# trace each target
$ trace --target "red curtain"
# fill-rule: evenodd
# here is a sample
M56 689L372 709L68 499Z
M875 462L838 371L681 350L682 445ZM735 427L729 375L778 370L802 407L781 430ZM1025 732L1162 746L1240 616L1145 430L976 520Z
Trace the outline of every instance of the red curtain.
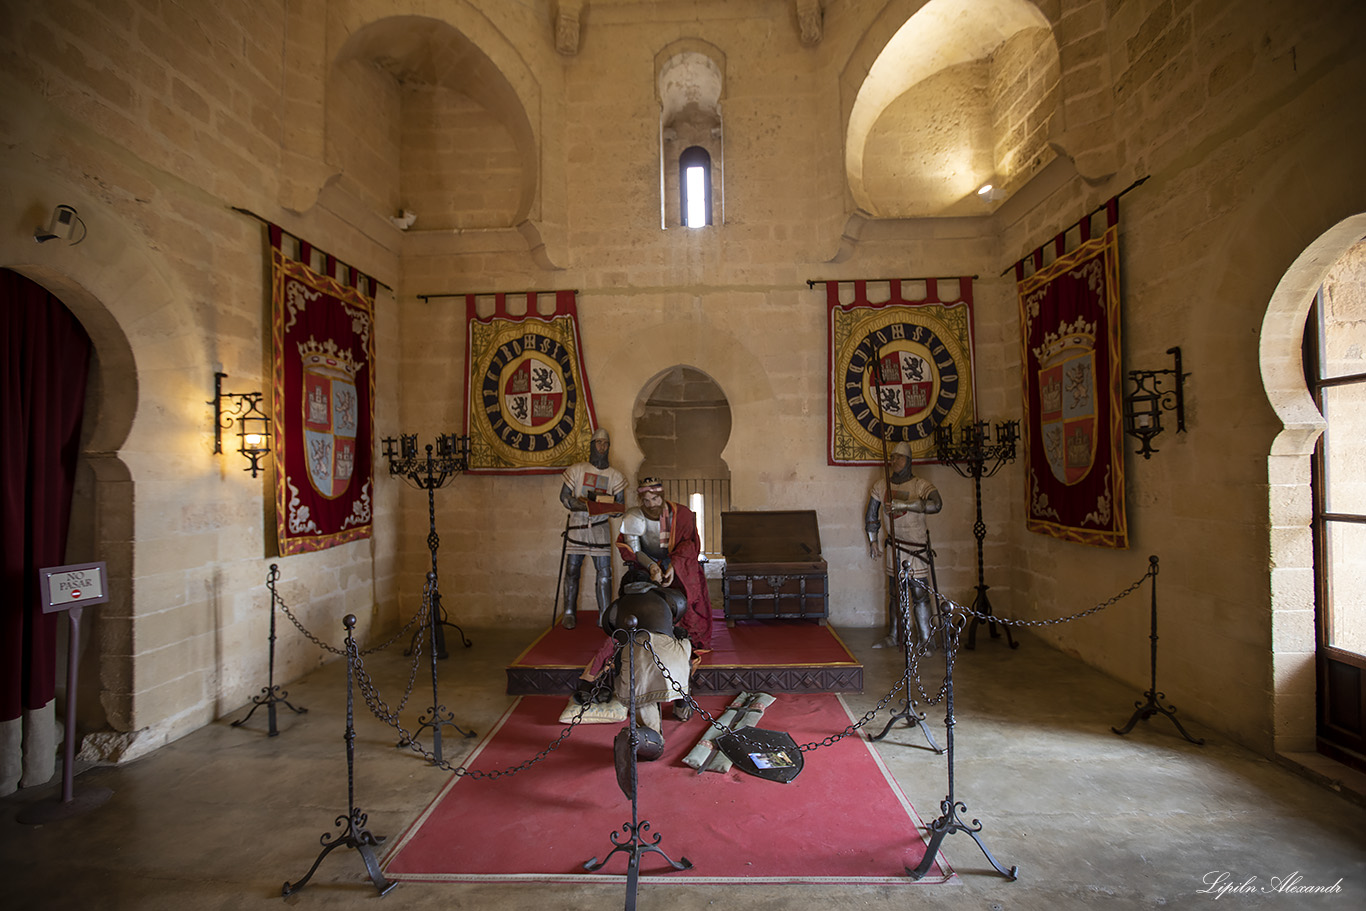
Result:
M35 283L14 272L0 269L0 426L0 510L0 552L3 556L3 577L0 581L0 722L20 718L24 710L39 709L54 698L57 616L41 614L38 569L63 564L91 347L86 331L60 301Z

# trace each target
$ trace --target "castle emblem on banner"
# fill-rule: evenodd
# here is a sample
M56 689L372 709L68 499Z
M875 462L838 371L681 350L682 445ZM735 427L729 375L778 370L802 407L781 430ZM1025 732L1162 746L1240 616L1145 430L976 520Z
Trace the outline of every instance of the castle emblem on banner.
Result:
M312 337L298 345L302 366L303 422L305 457L311 486L326 499L334 499L345 493L350 487L356 464L359 417L359 399L355 379L360 368L349 350L339 350L333 339L321 344Z
M1073 485L1087 476L1095 462L1097 447L1097 415L1095 361L1096 325L1078 317L1072 324L1060 323L1057 333L1045 333L1042 344L1032 350L1037 363L1040 404L1039 429L1044 454L1055 478L1067 485Z

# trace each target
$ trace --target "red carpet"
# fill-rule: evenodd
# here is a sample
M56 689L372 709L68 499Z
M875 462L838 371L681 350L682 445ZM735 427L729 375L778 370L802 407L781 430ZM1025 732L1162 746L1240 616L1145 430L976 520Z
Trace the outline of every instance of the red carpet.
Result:
M719 619L714 622L712 650L703 655L703 665L828 665L857 663L851 653L830 627L807 622L740 622L729 628ZM590 614L573 630L566 630L561 626L550 628L539 636L513 664L524 666L561 666L581 669L603 641L604 633L595 625L596 614Z
M643 854L640 874L645 882L791 882L913 884L903 868L917 866L925 850L921 821L870 746L856 735L804 754L805 767L795 781L784 785L733 771L700 775L680 762L707 728L699 715L685 725L665 719L666 755L640 768L640 819L651 823L645 840L660 836L659 846L672 860L691 859L693 869L675 872L657 854ZM550 757L511 777L475 780L455 777L387 854L384 873L391 879L430 881L624 881L629 858L620 852L599 872L587 873L581 865L612 850L611 836L631 820L631 805L616 785L610 745L619 725L581 725ZM557 719L567 700L562 696L523 696L479 745L466 767L486 772L515 766L544 749L564 728ZM850 724L849 713L836 695L783 695L765 712L762 727L789 732L799 745L821 740ZM943 883L953 876L940 859L921 883ZM711 695L698 701L718 716L729 698Z

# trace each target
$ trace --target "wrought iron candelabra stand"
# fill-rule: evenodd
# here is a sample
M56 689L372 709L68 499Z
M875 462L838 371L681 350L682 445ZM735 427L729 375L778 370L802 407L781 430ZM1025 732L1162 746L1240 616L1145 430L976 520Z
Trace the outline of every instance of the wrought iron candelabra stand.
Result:
M276 704L283 704L297 714L307 713L307 708L293 706L286 698L288 693L273 683L273 674L275 658L276 626L276 605L279 599L276 584L279 577L278 564L271 564L268 571L267 585L271 593L271 609L269 631L268 666L268 685L262 689L260 694L252 699L253 704L247 715L230 725L234 727L240 727L251 717L255 710L263 705L267 707L268 719L268 736L278 736Z
M354 630L357 621L355 616L348 614L343 621L347 634L345 646L347 663L347 724L345 733L348 782L348 814L337 817L334 826L346 826L341 832L323 834L321 838L322 850L305 876L296 883L284 882L281 895L287 897L298 892L307 884L322 861L332 850L344 846L356 849L361 857L371 881L381 896L387 894L396 884L385 879L373 849L384 841L384 837L371 834L366 828L368 818L354 803L354 745L355 739L353 681L358 652L354 637Z
M962 621L955 623L955 615L943 613L941 604L936 616L943 618L943 632L945 640L945 716L946 736L947 796L941 803L941 816L927 825L931 836L921 863L914 869L906 868L908 875L914 880L919 880L925 876L933 864L944 839L955 832L965 832L973 839L993 868L1010 881L1016 881L1018 874L1018 866L1012 865L1007 871L994 857L978 836L983 826L979 820L973 818L970 823L964 823L958 814L966 811L966 805L955 797L954 763L955 759L954 729L955 725L954 706L955 689L953 675L954 657L962 628ZM933 596L938 600L937 589Z
M408 738L400 740L397 746L403 748L416 741L417 737L424 728L431 727L433 736L432 755L434 764L440 765L443 761L442 730L443 726L449 726L466 738L476 736L474 731L465 729L455 722L453 713L447 710L440 700L436 657L434 647L431 654L430 663L432 683L432 705L428 715L420 716L418 725ZM438 629L435 609L436 587L436 579L435 572L429 570L424 597L427 598L429 630L434 638Z
M417 434L401 434L397 441L392 437L384 438L383 454L388 463L390 476L403 478L416 488L428 492L429 533L427 541L431 557L431 575L436 578L439 543L435 517L435 491L447 485L468 468L469 456L469 437L450 434L438 434L434 451L432 444L425 445L425 457L418 455ZM441 605L439 590L433 583L431 608L437 619L434 637L434 657L441 659L448 658L443 627L450 626L460 634L462 644L467 648L473 645L459 626L448 621L446 612ZM412 654L411 646L405 654Z
M615 631L612 638L626 651L629 671L630 695L627 708L628 724L628 739L625 745L628 757L625 770L618 769L618 783L625 791L628 787L632 811L631 821L623 825L620 831L627 837L619 841L617 830L610 833L609 837L614 846L600 862L596 856L583 864L583 869L591 873L602 868L617 852L625 852L628 856L627 888L624 911L635 911L641 855L648 853L658 853L675 870L688 870L694 865L685 856L674 862L658 845L663 837L656 832L648 843L641 837L652 828L650 822L639 818L638 789L638 763L636 752L638 743L637 722L635 643L649 644L649 632L637 630L637 619L631 616L627 621L627 628Z
M936 429L935 438L937 459L953 468L960 476L973 479L976 511L973 532L976 540L977 572L976 596L973 603L973 617L969 625L966 649L975 649L977 626L985 621L991 639L1000 637L987 591L989 587L984 580L983 546L986 530L982 515L981 481L985 477L992 477L1004 464L1015 461L1019 431L1019 420L997 422L995 442L991 441L991 430L987 421L974 422L962 427L959 438L955 441L952 427L942 426ZM1007 624L1000 624L1011 649L1018 647Z
M925 737L931 749L937 754L943 754L944 750L937 743L925 721L926 715L918 710L911 691L913 672L911 626L913 619L910 604L914 597L910 590L910 574L906 570L913 560L920 559L928 564L931 587L936 592L938 588L933 559L933 553L927 529L924 545L908 545L895 540L888 545L895 547L902 558L897 562L902 569L898 591L898 609L901 613L901 623L904 664L903 684L905 688L903 708L891 715L882 731L869 739L874 742L884 739L898 720L905 720L908 726L917 725Z
M1185 739L1197 745L1203 745L1205 740L1191 737L1175 716L1175 706L1162 706L1160 700L1166 696L1157 689L1156 675L1157 661L1157 610L1156 579L1158 572L1158 557L1152 554L1148 572L1151 582L1150 648L1151 662L1151 682L1149 690L1145 691L1146 702L1135 702L1136 709L1122 729L1112 728L1113 732L1120 735L1127 734L1139 720L1146 720L1157 714L1168 717Z
M437 556L439 548L439 537L436 530L434 493L468 468L469 437L447 434L438 435L435 449L430 443L425 446L425 458L418 455L416 435L400 434L397 453L394 438L385 438L383 453L388 462L391 476L402 476L417 488L427 491L429 524L428 544L431 556L431 567L427 574L425 594L428 607L431 648L432 704L429 716L419 717L419 724L412 734L414 738L426 727L432 727L434 762L442 763L442 727L448 724L466 738L474 737L474 731L461 728L439 700L437 660L447 658L442 626L450 626L458 632L465 647L473 645L458 625L446 621L438 586ZM413 654L420 631L414 633L413 643L406 654ZM413 741L403 740L397 746L406 747Z

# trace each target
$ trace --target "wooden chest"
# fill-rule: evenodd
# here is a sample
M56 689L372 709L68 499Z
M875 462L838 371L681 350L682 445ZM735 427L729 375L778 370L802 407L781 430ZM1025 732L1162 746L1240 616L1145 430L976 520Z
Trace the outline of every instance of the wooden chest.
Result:
M725 618L728 626L741 619L814 619L823 625L830 612L826 562L822 557L816 512L812 510L790 511L731 511L722 513L722 552L725 562L722 582Z

